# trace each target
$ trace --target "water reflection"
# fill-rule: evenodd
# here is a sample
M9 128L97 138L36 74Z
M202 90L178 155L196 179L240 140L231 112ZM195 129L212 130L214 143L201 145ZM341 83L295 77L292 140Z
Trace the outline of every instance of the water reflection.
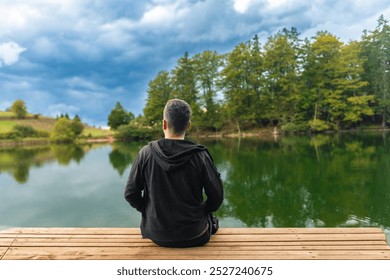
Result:
M212 142L208 143L219 169L225 176L224 180L226 200L218 215L227 218L234 217L246 226L255 227L327 227L350 226L375 226L390 227L390 176L388 171L390 166L390 155L387 149L388 137L379 135L359 134L341 136L319 135L311 138L301 137L282 137L277 141L243 139L239 146L234 141L226 142Z
M16 148L0 149L0 173L5 172L11 174L18 183L23 184L27 182L29 177L29 171L31 167L40 167L49 162L56 161L62 165L68 165L73 160L79 163L84 156L86 151L92 146L89 145L81 146L73 144L74 145L57 145L38 147Z
M135 158L137 154L139 149L142 147L143 143L137 142L134 142L130 143L114 143L112 147L114 147L113 148L109 155L109 159L112 166L115 170L117 170L119 175L123 175L125 170L129 167Z
M377 226L390 230L390 169L389 136L379 134L344 134L342 135L320 135L313 137L279 137L275 139L228 139L207 141L203 139L197 141L207 145L222 176L225 188L225 201L218 213L222 226L266 227L341 227L349 226L358 227ZM131 165L140 149L145 143L118 143L111 145L100 146L92 145L82 146L70 145L0 150L0 210L12 217L12 221L18 226L22 226L27 212L29 224L37 226L44 220L42 212L55 217L46 219L48 226L128 226L138 227L140 214L132 211L123 198L123 190ZM4 174L11 175L14 180L21 184L31 185L32 192L22 194L12 188L3 188ZM76 209L72 219L68 219L65 208ZM23 208L27 200L30 202L27 210ZM43 179L41 174L50 174L49 178ZM64 205L64 209L57 209L59 204ZM29 176L33 167L35 176ZM37 218L31 214L38 211ZM61 189L61 196L55 188ZM54 210L46 210L50 205Z

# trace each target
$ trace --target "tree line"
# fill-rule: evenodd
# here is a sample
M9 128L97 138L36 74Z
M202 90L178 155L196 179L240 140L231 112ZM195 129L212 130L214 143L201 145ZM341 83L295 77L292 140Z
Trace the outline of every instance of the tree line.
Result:
M285 131L320 131L349 129L364 126L388 126L390 110L390 30L388 21L382 16L378 19L376 28L371 31L364 30L360 40L344 43L334 35L326 31L320 31L311 39L306 38L302 39L296 28L284 29L272 36L262 45L257 35L248 41L239 44L230 52L223 54L208 50L190 57L187 51L171 71L163 70L148 84L146 105L141 116L132 119L131 123L149 127L161 127L162 111L167 100L171 98L185 99L190 105L193 111L192 124L196 129L206 131L216 131L234 129L239 131L261 127L276 126Z

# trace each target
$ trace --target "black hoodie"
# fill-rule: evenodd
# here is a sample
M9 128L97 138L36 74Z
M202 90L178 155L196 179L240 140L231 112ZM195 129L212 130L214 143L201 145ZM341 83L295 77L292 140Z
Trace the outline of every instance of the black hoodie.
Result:
M141 230L143 237L157 241L166 242L190 240L200 235L207 226L207 214L216 211L221 205L223 198L223 189L220 176L206 147L187 140L160 139L152 142L142 148L132 166L125 191L125 198L132 206L142 213ZM205 202L203 198L203 190L207 198Z

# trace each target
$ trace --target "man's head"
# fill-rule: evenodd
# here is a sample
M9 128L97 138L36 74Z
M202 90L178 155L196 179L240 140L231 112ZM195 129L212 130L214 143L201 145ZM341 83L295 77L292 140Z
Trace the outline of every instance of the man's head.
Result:
M163 122L163 126L164 132L168 131L167 132L174 136L184 136L186 130L190 125L191 110L189 104L183 100L177 99L171 99L166 103L163 114L164 119Z

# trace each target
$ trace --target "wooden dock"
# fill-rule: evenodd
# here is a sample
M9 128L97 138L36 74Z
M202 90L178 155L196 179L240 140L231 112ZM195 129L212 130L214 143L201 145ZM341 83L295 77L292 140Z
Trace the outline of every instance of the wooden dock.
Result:
M54 259L73 260L177 260L185 259L190 260L236 260L240 259L257 260L284 260L288 259L301 260L313 259L330 260L346 259L351 260L361 259L366 260L390 260L390 249L382 230L378 228L222 228L212 238L208 244L202 247L178 249L158 247L149 240L141 238L139 229L129 228L14 228L0 231L0 260Z

